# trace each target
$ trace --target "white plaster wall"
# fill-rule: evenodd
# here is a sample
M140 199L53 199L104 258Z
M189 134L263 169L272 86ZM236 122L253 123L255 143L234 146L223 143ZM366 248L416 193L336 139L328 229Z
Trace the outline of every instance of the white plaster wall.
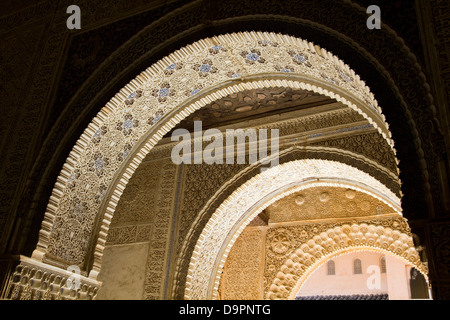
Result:
M389 300L403 300L410 299L411 295L410 296L409 273L410 269L403 264L399 263L400 260L394 256L386 256L387 267L389 271L387 275L387 280L389 291Z
M326 295L342 295L365 294L385 294L392 290L397 291L394 296L409 299L405 295L405 289L404 285L407 281L405 272L399 270L405 270L405 263L398 258L392 257L388 260L388 256L386 256L387 266L387 273L380 273L380 284L378 288L370 288L368 285L368 279L374 274L367 272L369 266L373 265L381 268L380 260L383 255L375 252L355 252L334 258L336 275L327 275L327 265L326 263L316 270L300 289L297 296ZM358 257L362 262L362 274L353 274L353 262ZM392 287L397 283L402 284L401 288L389 288L387 274L391 271L393 273L389 280ZM405 279L396 279L402 277Z
M149 247L148 243L139 243L135 244L130 244L110 246L105 248L102 263L102 268L97 279L103 283L97 295L97 299L102 300L138 300L142 299L145 277L146 264Z

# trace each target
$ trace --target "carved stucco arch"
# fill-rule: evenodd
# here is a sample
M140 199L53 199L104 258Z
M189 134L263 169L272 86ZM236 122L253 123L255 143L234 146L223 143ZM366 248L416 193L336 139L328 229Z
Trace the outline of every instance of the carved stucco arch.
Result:
M147 69L116 94L91 122L72 150L57 180L44 217L37 247L33 254L33 258L62 265L77 264L86 270L92 266L91 276L95 278L101 266L101 259L109 226L119 199L130 178L145 156L163 135L189 114L215 100L235 92L250 89L272 87L286 87L306 89L334 98L365 116L379 131L393 149L390 132L374 96L354 72L339 59L325 50L298 38L270 33L250 32L224 35L202 40L179 50L166 57Z
M349 188L367 193L392 207L394 212L401 214L400 199L389 189L370 175L356 168L339 162L315 159L304 159L285 163L269 169L252 178L235 190L219 207L210 218L197 241L190 263L186 280L185 299L214 299L217 295L221 272L229 252L237 238L247 225L265 208L276 201L290 194L306 188L318 186L337 186Z
M198 230L202 230L208 221L213 212L219 207L226 198L236 190L236 188L261 172L262 163L269 162L271 158L269 157L250 165L238 173L220 187L197 214L189 229L182 245L176 266L173 290L176 297L180 299L184 296L186 276L192 253L192 249L195 245L199 234ZM401 198L400 183L397 175L376 162L367 158L366 156L342 149L319 146L293 146L280 151L279 154L279 163L281 164L297 160L307 159L328 160L337 161L354 167L372 176L388 187L397 197ZM351 189L359 190L374 197L374 193L370 192L364 188L359 188L355 189L356 185L349 184L344 181L339 182L337 181L304 181L299 184L295 183L283 196L304 189L312 188L319 185L340 186L344 186ZM395 210L400 212L402 209L396 208ZM273 196L278 196L281 194L277 194Z
M270 300L285 299L293 300L298 292L311 275L320 267L329 260L344 254L362 251L367 251L380 253L393 256L414 267L428 279L428 269L422 262L414 246L411 234L392 228L376 225L364 223L358 224L354 223L335 227L314 236L310 238L290 255L279 269L269 288L269 292L265 292L265 298Z

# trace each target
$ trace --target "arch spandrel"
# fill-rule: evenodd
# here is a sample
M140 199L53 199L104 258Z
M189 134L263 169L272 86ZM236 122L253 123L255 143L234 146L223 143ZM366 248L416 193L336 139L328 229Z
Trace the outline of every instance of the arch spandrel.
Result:
M190 113L215 99L235 91L268 86L293 86L327 95L340 101L364 114L380 131L392 147L388 127L374 97L370 91L354 72L338 58L311 43L292 37L270 33L250 32L224 35L199 41L173 53L143 72L120 91L99 113L91 122L72 150L58 178L48 204L37 247L33 254L34 258L50 262L63 260L62 264L76 264L86 268L93 263L94 275L100 269L102 252L112 215L125 186L135 169L150 150L164 134ZM91 251L96 251L92 262ZM272 79L264 80L270 74Z

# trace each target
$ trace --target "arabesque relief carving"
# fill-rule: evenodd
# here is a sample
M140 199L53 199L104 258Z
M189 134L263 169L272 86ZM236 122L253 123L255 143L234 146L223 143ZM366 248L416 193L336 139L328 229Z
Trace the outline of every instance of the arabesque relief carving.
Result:
M340 222L310 223L281 227L268 230L266 249L266 266L264 277L266 299L293 299L297 291L301 285L318 265L317 263L325 261L335 254L357 250L370 250L392 254L403 259L427 276L428 268L421 261L419 255L413 243L411 233L406 220L400 216L379 217L375 219L359 219L353 223L348 221ZM273 248L273 234L277 234L280 238L280 232L286 249L283 255Z

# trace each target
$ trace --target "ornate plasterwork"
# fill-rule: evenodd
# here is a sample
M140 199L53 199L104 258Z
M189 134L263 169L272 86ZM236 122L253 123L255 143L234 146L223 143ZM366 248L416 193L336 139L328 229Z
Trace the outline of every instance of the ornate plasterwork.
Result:
M186 166L184 198L180 218L178 238L179 243L176 255L180 261L177 265L175 286L173 292L176 292L176 299L182 299L184 295L186 277L190 259L200 233L214 212L238 187L246 182L252 177L260 173L261 163L249 166L241 165L212 165L206 166L194 165ZM338 161L357 168L371 175L384 184L399 197L402 197L397 188L393 188L390 179L386 180L383 173L386 169L360 155L340 149L331 148L300 146L295 146L280 150L280 163L301 159L318 159ZM394 185L399 184L398 179L393 178ZM301 185L305 188L312 185Z
M221 279L220 300L256 300L264 298L261 283L263 271L264 255L264 230L257 228L246 229L239 237L226 261Z
M275 229L279 238L283 239L290 245L291 253L284 257L283 264L277 267L269 262L269 266L266 270L266 280L270 281L266 290L265 299L293 299L301 287L316 269L328 260L345 253L357 251L373 251L395 256L412 265L427 277L428 269L421 261L418 253L414 246L411 234L406 221L399 221L399 217L392 219L384 219L384 223L373 221L358 223L345 223L330 225L318 225L306 226L301 225L288 229ZM301 244L296 248L292 248L292 234L296 234L303 238L302 241L296 241Z
M170 241L170 235L161 232L155 233L155 227L169 220L171 212L166 212L160 207L171 198L163 196L172 193L156 191L163 186L158 186L162 181L166 184L177 183L171 175L161 175L166 171L161 168L162 161L169 166L172 143L167 139L163 139L149 153L133 175L120 199L108 232L107 246L124 243L128 244L150 240L151 247L146 272L145 299L170 298L181 299L184 295L184 284L190 258L198 236L214 211L238 186L260 172L259 166L239 165L193 165L183 166L183 197L178 201L180 209L176 231L177 235ZM314 112L296 113L281 121L276 117L266 117L248 125L254 128L279 128L281 136L291 136L296 133L306 136L310 133L319 130L329 131L331 127L338 127L343 124L350 126L352 122L360 123L363 118L354 111L343 107L337 109L325 107L315 107ZM399 196L396 190L382 178L384 174L392 175L393 181L398 181L394 174L383 167L384 163L379 164L363 157L368 152L363 148L360 155L343 150L308 146L309 142L301 140L294 144L280 145L280 163L305 158L319 158L339 161L355 166L378 179ZM172 257L176 257L176 284L166 297L160 296L161 285L165 256L166 242L171 243ZM358 134L369 135L374 134L379 137L377 144L386 144L376 130L372 129ZM352 140L355 134L351 131L345 131L345 135ZM337 157L336 154L346 154L347 160ZM353 142L358 145L366 140L357 139ZM319 138L324 142L331 138ZM369 149L373 147L369 143L365 146ZM362 162L369 166L369 167L361 166ZM222 189L222 185L229 188Z
M99 282L79 274L77 275L70 271L50 266L26 257L21 257L20 264L16 266L6 293L6 298L14 300L91 300L95 299L100 286Z
M62 265L72 263L85 267L90 258L89 250L94 250L93 277L97 274L101 264L101 258L110 222L118 201L129 179L144 157L163 135L189 114L214 100L242 90L271 87L288 87L308 90L325 95L341 102L364 115L380 132L392 147L390 133L375 99L369 90L354 72L339 59L321 48L297 38L269 33L251 32L225 35L202 40L179 50L161 60L143 72L120 91L95 117L77 142L65 163L52 193L42 225L38 245L32 257L50 262L63 261Z
M311 143L314 145L321 145L329 147L338 147L358 154L362 154L371 159L376 159L377 162L390 170L398 178L398 169L395 156L387 144L383 143L380 143L380 135L376 132L368 134L362 134L355 136L350 139L346 137L334 137L318 143Z
M271 223L258 227L247 226L237 239L226 260L221 278L220 290L217 299L239 299L244 296L253 299L293 299L304 283L321 265L338 256L358 251L366 251L377 252L397 257L420 271L427 278L427 267L420 259L419 254L413 243L412 236L407 220L397 214L385 214L380 216L364 217L357 217L342 219L303 220L285 223ZM312 188L306 192L310 193L321 188ZM259 291L254 288L260 288L260 296L254 294ZM264 242L264 248L259 248L261 242ZM261 270L265 276L260 277Z
M393 209L381 201L373 198L369 194L350 189L331 187L316 187L318 188L309 189L305 192L294 193L279 200L265 209L266 214L268 214L270 223L278 223L282 222L336 218L348 218L356 216L374 216L391 213Z
M329 98L310 91L300 90L294 90L290 88L281 88L265 88L257 90L251 90L235 93L213 102L190 115L178 124L175 128L183 128L191 131L194 127L193 121L202 121L202 127L205 129L212 127L216 128L224 124L228 125L248 119L260 119L261 116L266 117L271 114L284 112L293 108L300 109L314 105L325 104L332 104L333 100ZM365 118L353 110L349 109L363 120Z
M159 209L160 200L159 197L159 191L161 188L162 179L161 172L163 172L163 161L144 162L138 169L134 177L127 186L116 209L116 213L112 219L107 239L107 245L123 244L144 241L148 241L155 224L155 216Z
M346 187L365 192L370 192L372 196L382 201L391 207L395 213L401 214L400 199L381 183L369 175L353 167L333 161L307 159L288 162L267 170L249 180L230 195L214 213L204 228L197 242L191 259L186 282L185 299L210 299L216 296L220 278L220 272L223 267L226 258L234 242L246 225L266 207L289 194L299 191L307 185L312 186L324 186L328 185Z

